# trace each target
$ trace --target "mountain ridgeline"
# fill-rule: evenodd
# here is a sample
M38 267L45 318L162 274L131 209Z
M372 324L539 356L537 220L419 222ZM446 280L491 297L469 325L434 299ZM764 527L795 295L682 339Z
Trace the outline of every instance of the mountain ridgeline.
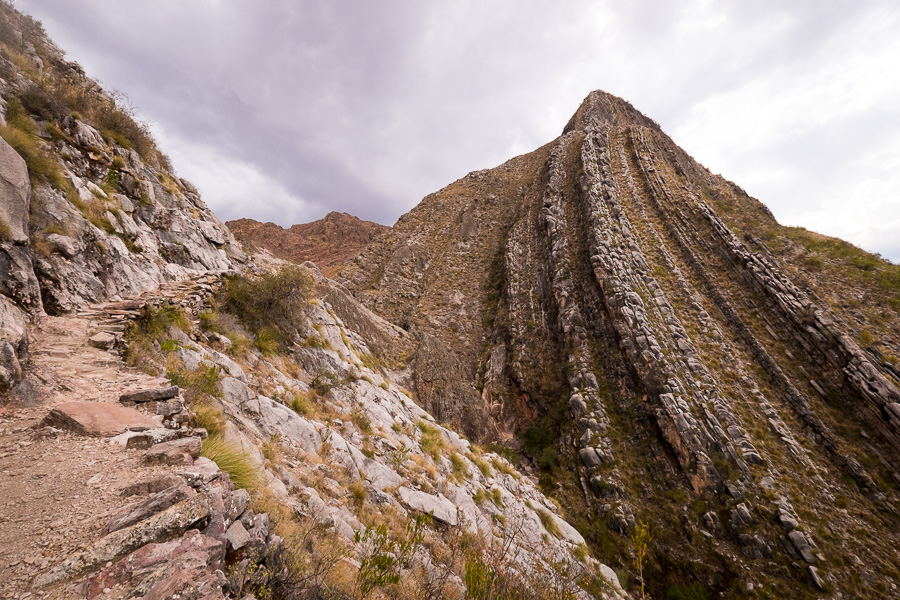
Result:
M222 225L190 183L179 178L122 96L106 92L47 38L40 24L0 0L0 493L0 596L32 592L46 598L366 598L579 598L697 600L716 598L900 598L900 268L837 239L779 225L764 205L697 163L629 103L599 91L590 94L555 141L492 169L474 172L427 197L390 229L340 213L289 230L245 219Z
M731 590L735 597L780 591L796 598L832 590L864 594L898 594L900 558L895 543L900 472L900 371L900 268L833 238L779 225L767 209L735 185L703 168L627 102L600 91L589 94L557 140L490 170L474 172L426 198L341 272L339 279L363 304L418 337L414 388L425 410L482 441L508 443L527 457L604 562L622 565L629 561L630 536L637 523L647 522L655 540L649 568L653 597Z
M267 250L276 257L298 263L312 261L328 276L332 276L355 257L365 246L377 238L389 228L374 222L364 221L347 213L331 212L321 219L310 223L292 225L286 229L272 222L262 223L246 217L225 223L238 240L253 249L258 248Z

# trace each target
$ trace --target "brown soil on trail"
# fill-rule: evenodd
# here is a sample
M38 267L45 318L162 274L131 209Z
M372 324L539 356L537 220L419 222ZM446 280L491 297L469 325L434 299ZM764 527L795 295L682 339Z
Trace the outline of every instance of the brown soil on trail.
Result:
M115 325L92 322L86 317L44 317L32 330L30 369L37 379L36 390L40 406L33 408L0 408L0 598L72 598L74 593L65 586L41 593L30 588L33 578L67 557L71 552L97 539L110 517L136 499L123 497L120 491L124 486L170 471L173 467L147 467L141 463L142 451L127 449L104 438L90 438L40 427L39 423L53 406L67 402L117 402L120 394L130 389L157 387L166 382L129 368L120 357L88 345L88 338L98 329L117 329ZM93 317L102 321L98 312Z

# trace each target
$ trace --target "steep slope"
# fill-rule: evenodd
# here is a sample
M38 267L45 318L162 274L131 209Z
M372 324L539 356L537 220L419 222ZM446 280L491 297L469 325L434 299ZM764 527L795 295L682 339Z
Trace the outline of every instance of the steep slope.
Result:
M627 540L637 521L649 522L654 539L650 569L654 598L727 591L735 598L788 592L800 598L825 590L866 597L898 594L900 557L890 534L898 528L900 397L898 386L900 268L837 240L778 225L768 210L738 187L703 168L627 102L599 91L587 97L557 140L532 153L468 176L426 198L339 276L362 302L423 340L435 340L452 351L468 381L477 388L466 400L492 417L488 434L517 443L542 469L542 482L572 513L582 514L581 530L602 559L623 565L630 561Z
M332 276L349 263L362 249L390 228L376 223L362 220L346 213L330 212L323 218L313 222L293 225L285 229L274 223L263 223L247 218L226 222L227 226L239 241L248 247L268 250L273 256L300 264L307 260L313 262L328 276Z
M263 598L579 598L627 599L616 573L594 559L561 509L502 456L482 449L437 423L399 384L410 372L398 372L416 348L412 336L369 311L310 265L288 265L265 256L245 257L229 232L202 203L196 190L175 175L145 129L122 103L65 60L36 23L0 0L0 84L6 122L0 130L0 413L0 596L19 598L190 599ZM436 340L415 350L417 371L435 385L455 385L457 363Z
M403 347L408 335L363 308L317 272L299 269L312 285L304 286L303 342L279 354L239 345L240 327L209 303L211 290L220 286L213 276L165 287L129 301L96 306L76 316L44 318L36 343L47 405L1 418L0 465L16 476L0 478L7 510L0 514L0 593L15 597L29 589L46 598L223 598L372 597L359 582L381 582L370 591L400 598L463 598L472 564L499 574L492 585L524 598L626 598L613 571L586 555L583 537L562 518L557 507L502 457L478 448L438 424L372 360L386 338ZM191 427L160 426L163 416L150 417L149 431L94 431L72 409L102 408L110 428L127 397L174 391L174 397L137 405L160 415L174 405L194 411ZM121 323L122 315L136 319L126 334L128 363L165 374L182 388L169 388L166 379L143 374L87 343L93 327ZM199 500L201 511L191 519L158 531L156 521ZM215 443L231 452L230 462L213 463ZM164 318L175 314L199 318L202 328L181 317L166 327ZM81 452L91 458L84 463L71 457ZM147 447L147 438L170 440ZM432 513L433 521L416 521L424 513ZM59 516L77 511L78 521ZM395 568L385 558L399 554ZM54 488L43 484L47 476L54 478Z
M27 353L26 323L35 316L68 312L83 304L137 294L171 280L184 279L199 272L231 270L245 258L230 232L204 204L195 188L175 175L167 159L156 147L147 127L134 119L127 98L106 92L77 65L65 60L62 52L48 39L39 23L15 11L9 2L0 5L0 111L3 117L0 138L0 271L7 275L0 282L0 394L17 387L23 376L21 364ZM27 389L18 391L27 400Z

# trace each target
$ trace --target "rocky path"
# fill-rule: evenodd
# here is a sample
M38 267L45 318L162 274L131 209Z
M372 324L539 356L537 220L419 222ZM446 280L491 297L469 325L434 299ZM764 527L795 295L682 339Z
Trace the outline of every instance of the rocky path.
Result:
M119 407L118 397L124 392L167 385L165 378L152 377L127 366L119 356L90 344L90 338L103 331L116 335L123 333L126 320L137 313L137 307L146 302L156 303L167 299L199 297L212 281L205 278L171 284L138 299L92 307L72 317L43 317L32 330L30 371L35 374L37 407L7 408L0 412L0 599L69 597L66 591L36 592L29 588L32 578L99 536L109 517L134 500L122 495L122 489L176 468L143 465L141 451L129 450L105 437L89 437L40 424L52 408L69 403L106 403Z

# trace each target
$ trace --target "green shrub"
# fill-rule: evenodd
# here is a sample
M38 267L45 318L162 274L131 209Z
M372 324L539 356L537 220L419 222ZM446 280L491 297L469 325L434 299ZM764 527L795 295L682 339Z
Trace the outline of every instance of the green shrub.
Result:
M126 336L131 339L141 336L157 339L166 333L170 326L175 326L185 332L190 332L192 324L181 308L168 304L164 304L158 308L151 305L146 305L141 308L139 316L130 325Z
M58 120L63 118L69 114L69 110L62 100L47 83L42 82L29 86L18 94L18 99L25 110L34 115L39 117L43 120Z
M666 589L666 600L706 600L710 597L707 589L700 584L695 583L688 585L683 585L679 584L671 585Z
M256 277L242 276L228 278L217 294L215 300L220 309L233 315L259 338L262 333L265 347L270 349L274 346L286 347L297 334L300 321L304 315L307 304L307 300L312 284L312 278L298 266L287 266L278 271L261 275Z
M252 490L258 486L259 478L248 454L232 443L226 442L222 435L210 436L202 442L201 455L215 462L221 470L228 474L233 484L237 487Z
M431 457L435 462L439 461L442 451L445 447L445 443L443 436L438 428L420 420L418 426L422 433L420 441L420 445L423 452Z
M166 376L172 384L177 386L182 389L187 399L192 401L205 395L212 396L217 393L217 386L220 377L219 368L214 365L206 367L202 366L193 371L188 371L182 368L177 367L167 369Z
M280 347L279 340L280 336L278 331L269 327L264 327L256 333L256 346L263 355L272 355L276 354Z
M863 330L860 332L859 339L860 345L864 348L868 348L872 346L875 340L873 334L868 330Z
M551 470L557 466L558 462L558 453L556 449L552 447L545 447L537 459L537 463L540 469Z
M362 556L353 595L356 598L366 598L374 589L399 583L401 570L409 568L425 537L425 527L430 521L430 517L421 515L408 523L405 534L398 539L391 539L386 526L382 524L374 529L368 527L356 533L355 540Z

